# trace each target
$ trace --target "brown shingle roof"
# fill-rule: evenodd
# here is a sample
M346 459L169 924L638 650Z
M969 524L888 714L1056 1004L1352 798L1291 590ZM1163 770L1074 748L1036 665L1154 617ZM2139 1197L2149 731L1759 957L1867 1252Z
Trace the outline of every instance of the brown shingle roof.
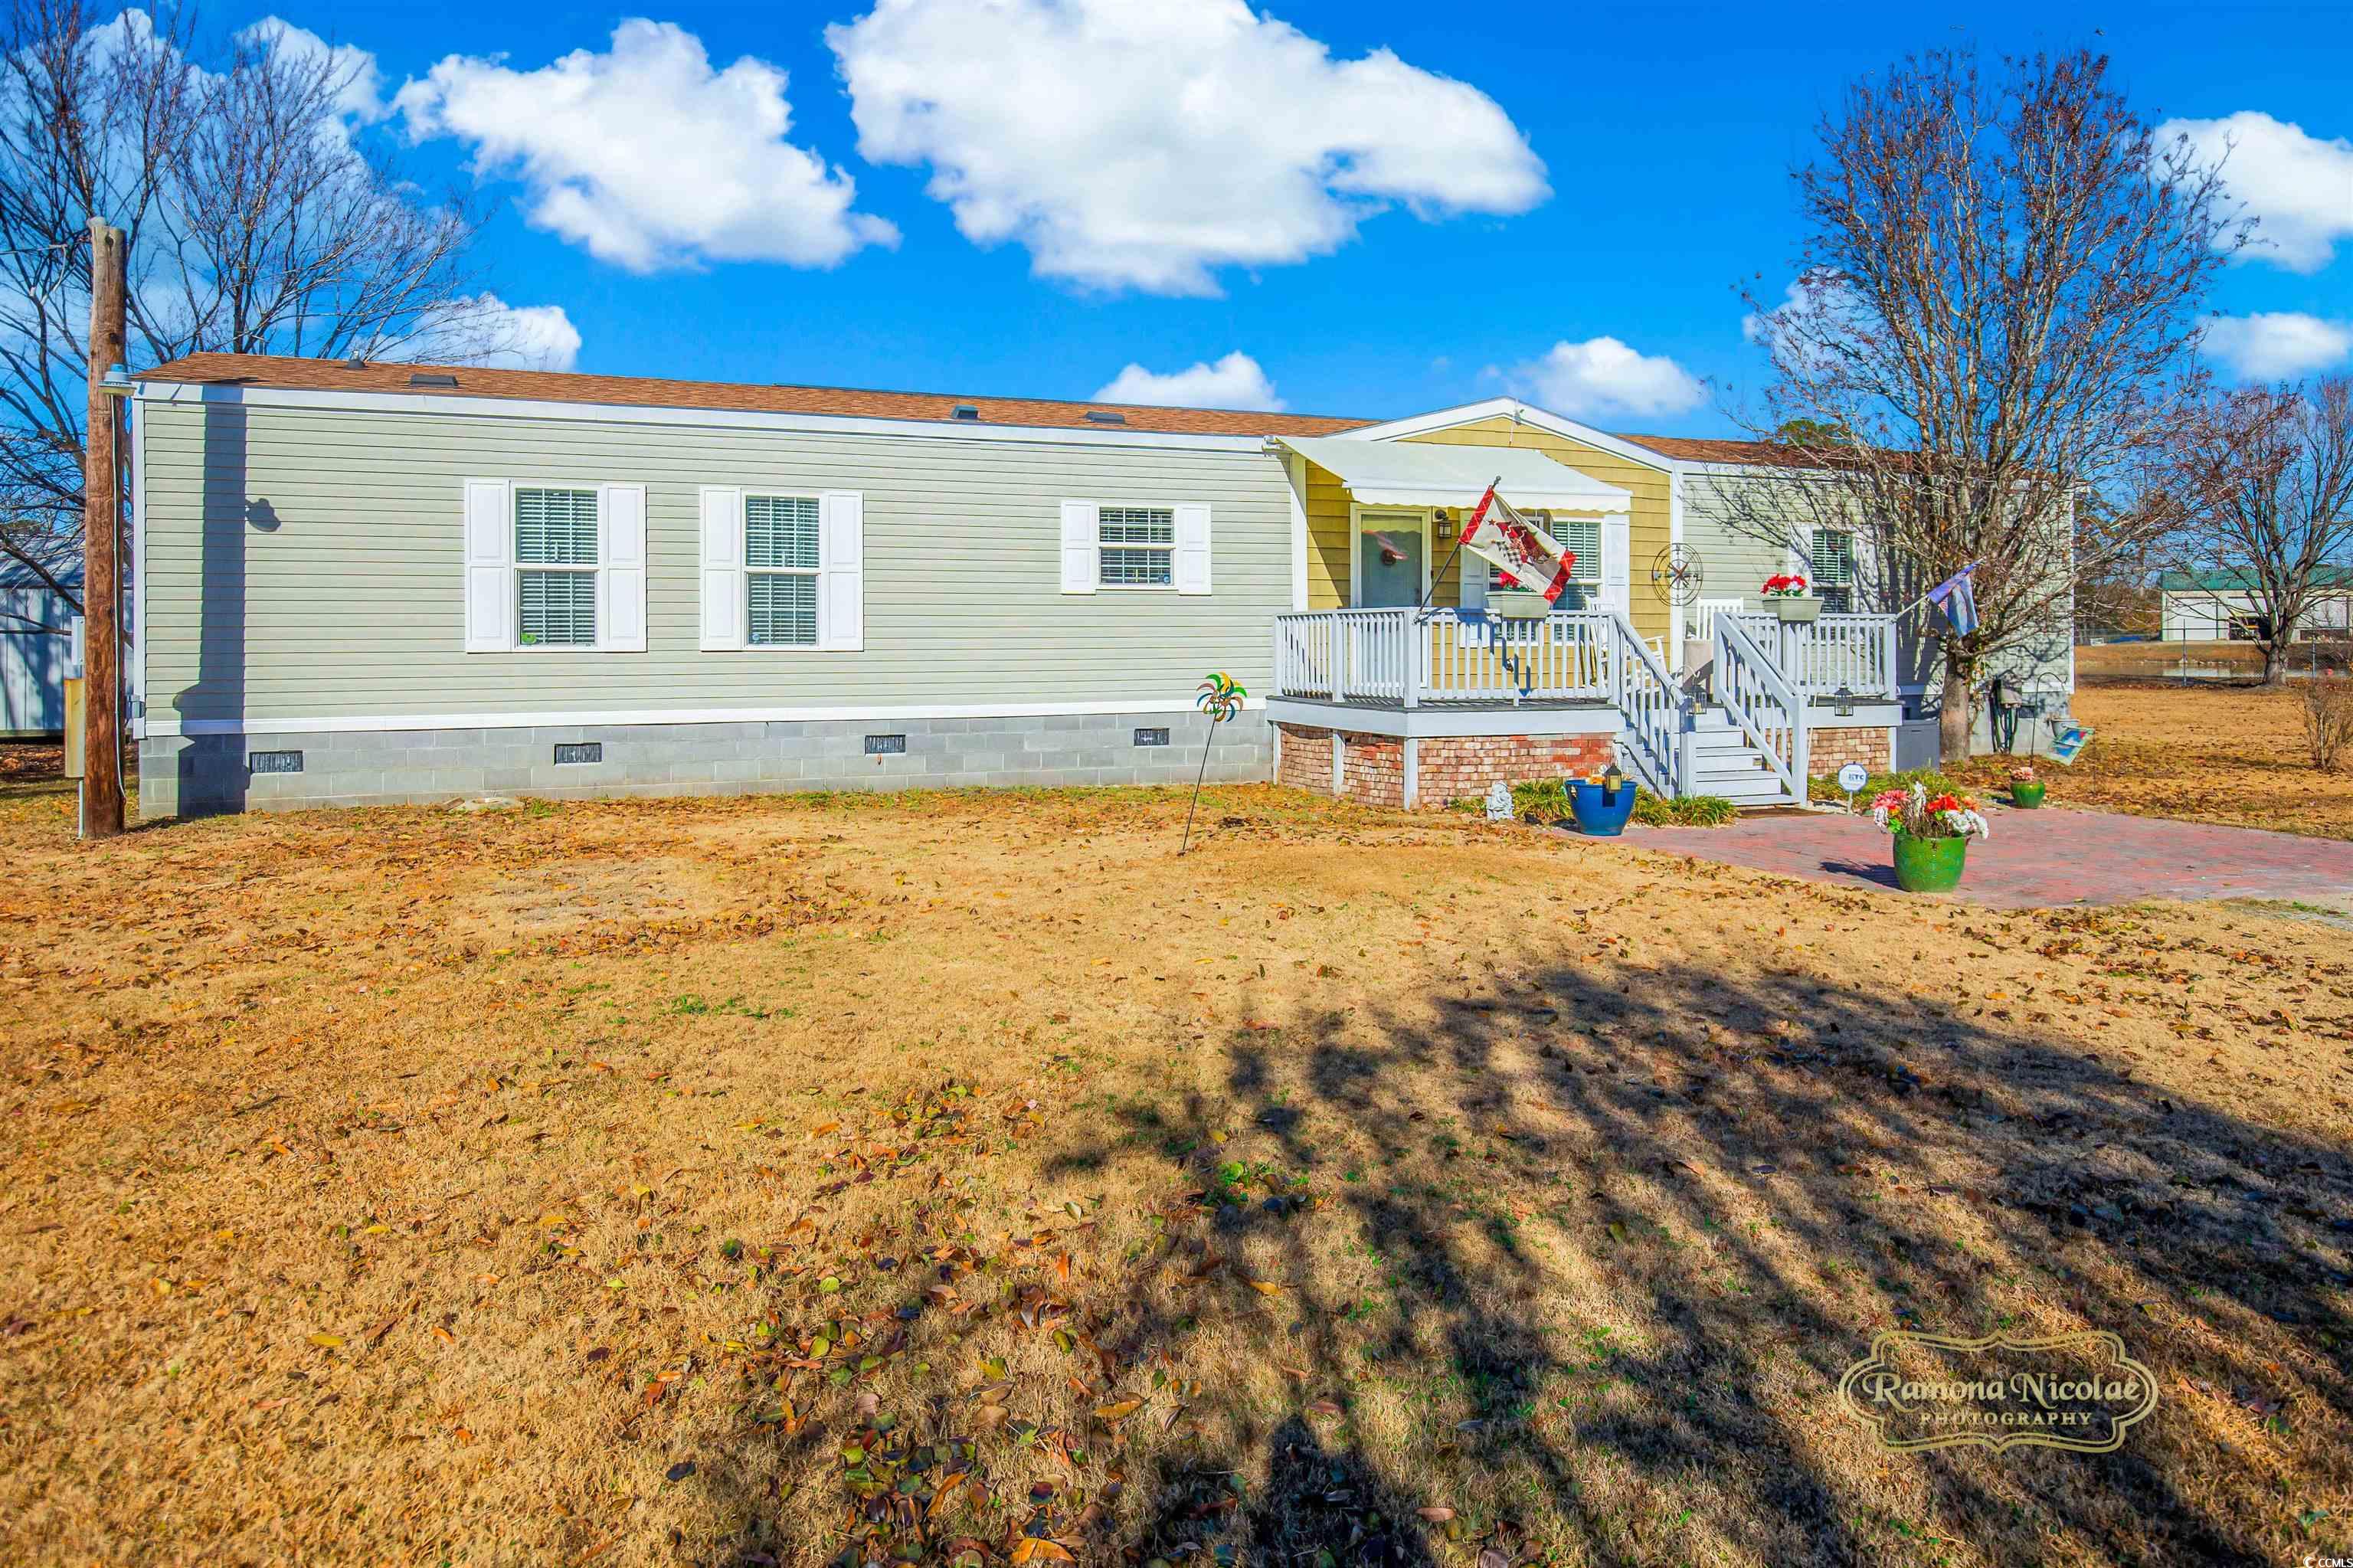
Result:
M976 408L981 425L1220 435L1327 435L1381 422L1357 418L779 385L727 383L475 367L206 353L171 361L140 374L142 380L314 390L480 397L586 404L675 408L961 423L953 415L959 404ZM1778 443L1627 434L1617 438L1676 461L1806 467L1800 453ZM456 385L412 385L417 376L453 377ZM1123 415L1118 422L1089 420L1089 411Z
M976 407L982 425L1127 430L1207 435L1322 435L1366 425L1371 420L1304 415L776 385L738 384L457 366L206 353L189 355L141 373L142 380L310 390L480 397L605 405L638 406L952 422L957 405ZM452 376L456 385L413 385L416 376ZM1089 420L1089 411L1124 415L1120 422Z

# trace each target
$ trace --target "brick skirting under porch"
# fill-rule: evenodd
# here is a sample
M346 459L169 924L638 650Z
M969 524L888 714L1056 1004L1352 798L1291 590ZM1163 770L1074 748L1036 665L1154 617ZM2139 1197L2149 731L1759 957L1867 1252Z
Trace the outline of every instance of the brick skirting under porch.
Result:
M1608 735L1461 736L1406 738L1285 723L1276 724L1279 752L1276 781L1287 787L1311 789L1376 807L1440 809L1455 800L1482 798L1495 781L1515 784L1599 773L1615 763L1614 739Z
M1817 779L1833 777L1840 768L1850 762L1858 763L1874 776L1892 771L1892 731L1884 726L1843 728L1814 727L1808 732L1808 758L1810 776Z

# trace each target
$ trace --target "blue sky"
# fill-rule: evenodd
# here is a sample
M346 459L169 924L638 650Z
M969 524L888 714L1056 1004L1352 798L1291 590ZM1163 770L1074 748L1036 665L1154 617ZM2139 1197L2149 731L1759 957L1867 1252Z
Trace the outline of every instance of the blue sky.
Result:
M1048 0L1005 0L994 18L974 18L981 0L829 0L777 5L678 3L639 12L421 0L280 0L210 15L215 26L278 17L375 58L382 106L366 133L396 142L416 173L472 185L492 210L481 253L485 283L511 306L562 307L585 371L1032 396L1093 397L1132 364L1158 376L1209 366L1169 399L1272 397L1295 411L1392 416L1514 390L1613 429L1700 434L1731 430L1717 386L1756 375L1736 288L1779 296L1797 242L1787 174L1841 84L1915 49L1972 40L1989 53L2096 44L2147 112L2200 122L2262 115L2249 199L2280 209L2293 255L2232 268L2216 299L2231 374L2353 366L2353 5L1886 6L1578 8L1297 0L1241 13L1239 0L1200 0L1176 38L1133 48L1057 42ZM1359 190L1319 188L1320 136L1377 142ZM1159 138L1159 158L1123 172L1118 147ZM929 192L943 166L961 184L961 207ZM616 27L638 16L659 25L617 45ZM791 122L780 134L759 122L781 100ZM563 79L544 69L574 50L589 53ZM549 107L568 84L587 95L569 111ZM1228 101L1197 102L1206 75ZM695 194L743 183L733 200Z

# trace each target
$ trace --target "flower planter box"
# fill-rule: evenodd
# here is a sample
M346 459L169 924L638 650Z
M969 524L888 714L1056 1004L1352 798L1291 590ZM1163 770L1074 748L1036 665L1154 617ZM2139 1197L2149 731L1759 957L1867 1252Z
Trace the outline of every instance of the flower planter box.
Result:
M1485 608L1490 614L1504 620L1543 620L1552 612L1553 607L1541 594L1522 589L1494 591L1489 595Z
M1591 836L1621 836L1639 796L1639 786L1630 780L1623 782L1613 791L1602 784L1585 780L1571 779L1564 782L1573 819L1579 832Z
M1952 891L1963 877L1968 839L1962 837L1915 838L1899 832L1893 836L1893 863L1897 884L1905 892L1938 893Z
M2038 780L2031 782L2013 782L2010 788L2010 800L2013 808L2024 810L2038 809L2043 802L2047 787L2044 781Z
M1777 595L1769 598L1767 601L1778 617L1783 623L1810 623L1818 620L1821 606L1820 598L1813 596Z

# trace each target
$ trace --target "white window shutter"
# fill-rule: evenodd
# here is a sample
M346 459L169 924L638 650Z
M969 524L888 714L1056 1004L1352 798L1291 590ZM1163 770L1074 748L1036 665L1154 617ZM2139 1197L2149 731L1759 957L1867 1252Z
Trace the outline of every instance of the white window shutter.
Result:
M737 487L704 486L700 491L700 549L701 648L705 651L730 651L744 648L747 588L744 571L743 492Z
M1061 592L1065 594L1093 594L1100 581L1100 543L1098 503L1065 500L1061 504Z
M818 646L834 651L862 651L863 642L862 496L860 493L827 492L820 495L820 567L818 578Z
M1601 597L1603 608L1630 616L1630 526L1629 517L1623 514L1603 518L1599 532L1601 542Z
M1173 570L1175 585L1179 594L1206 595L1211 592L1211 507L1207 503L1177 503L1174 508L1175 546Z
M646 590L648 571L644 486L638 484L608 484L599 487L599 602L597 626L599 649L619 652L645 652L647 645Z
M464 484L464 538L465 648L467 652L506 652L515 647L515 581L513 572L513 527L510 482L501 480L467 480Z

